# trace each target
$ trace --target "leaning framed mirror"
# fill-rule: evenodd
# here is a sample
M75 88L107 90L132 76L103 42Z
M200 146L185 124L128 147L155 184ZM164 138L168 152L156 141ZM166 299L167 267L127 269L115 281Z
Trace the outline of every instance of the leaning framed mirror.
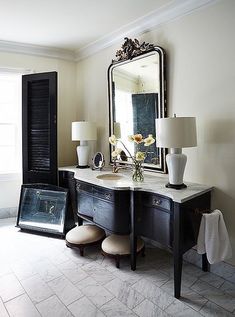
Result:
M156 142L148 147L148 154L145 159L143 165L144 169L148 169L157 172L166 173L166 163L165 158L167 149L157 148L157 138L155 130L155 119L166 117L167 112L166 103L165 53L162 48L145 42L141 44L136 40L126 38L121 50L117 51L116 55L117 59L113 61L108 70L109 110L110 135L114 135L124 143L126 147L125 149L121 143L119 146L126 155L127 159L123 160L121 155L116 161L122 164L131 164L131 160L128 159L128 151L132 156L136 151L137 144L128 141L128 136L133 135L140 134L145 138L151 135L156 138ZM114 163L111 154L114 150L114 146L110 144L110 162ZM144 144L138 144L138 151L145 151Z

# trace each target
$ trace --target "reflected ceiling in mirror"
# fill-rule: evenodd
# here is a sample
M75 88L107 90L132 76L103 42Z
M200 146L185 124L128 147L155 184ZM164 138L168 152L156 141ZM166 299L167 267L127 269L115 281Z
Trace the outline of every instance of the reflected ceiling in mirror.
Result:
M139 133L146 137L151 133L156 138L155 127L155 118L166 117L165 90L165 85L164 68L165 70L164 51L159 47L153 47L150 51L142 54L131 59L118 62L114 62L110 65L108 73L109 77L110 113L110 134L115 134L117 138L121 139L132 155L137 151L147 151L143 143L138 145L128 141L128 136ZM154 170L162 173L166 172L165 154L165 149L161 149L156 147L157 142L147 148L148 154L143 164L145 168ZM119 162L125 164L131 163L131 159L124 160L120 157ZM118 147L122 149L128 157L126 149L119 142ZM113 146L109 150L113 152Z

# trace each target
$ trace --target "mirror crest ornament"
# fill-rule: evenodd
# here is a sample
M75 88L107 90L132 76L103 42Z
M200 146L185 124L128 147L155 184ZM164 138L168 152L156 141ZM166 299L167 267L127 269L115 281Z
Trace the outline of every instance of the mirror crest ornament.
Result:
M132 155L137 151L145 151L144 143L136 145L132 142L128 142L128 135L141 134L145 137L152 135L157 140L155 125L155 119L166 117L166 90L165 67L165 52L161 47L145 42L141 43L136 39L124 38L124 43L116 53L116 58L109 67L108 72L109 100L109 111L110 117L109 119L110 135L114 134L117 138L122 140L128 146L128 150ZM166 173L166 163L165 159L166 153L166 149L158 148L155 143L148 148L148 154L143 164L144 169L148 169L157 172ZM116 162L122 165L132 165L130 158L123 160L121 155ZM111 155L115 147L110 145L110 163L115 162ZM129 158L125 148L121 148Z
M117 60L112 60L113 63L125 60L131 59L134 57L138 56L151 50L154 50L154 45L152 44L147 43L143 42L141 45L137 39L135 39L133 40L126 37L124 39L124 44L122 45L120 50L117 50L116 55Z

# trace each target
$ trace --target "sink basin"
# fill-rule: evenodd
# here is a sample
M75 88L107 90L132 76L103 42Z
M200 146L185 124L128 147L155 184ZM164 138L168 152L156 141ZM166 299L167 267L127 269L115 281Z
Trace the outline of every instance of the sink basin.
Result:
M112 173L108 174L102 174L95 177L102 180L119 180L123 178L123 176L121 175L115 174L111 174Z

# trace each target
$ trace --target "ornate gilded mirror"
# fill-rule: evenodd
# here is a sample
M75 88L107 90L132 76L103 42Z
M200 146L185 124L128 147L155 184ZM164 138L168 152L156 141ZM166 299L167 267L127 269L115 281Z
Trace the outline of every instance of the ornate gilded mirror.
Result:
M131 154L134 154L136 144L128 141L128 135L142 134L143 138L152 135L156 139L156 143L149 146L148 153L143 165L144 168L163 173L166 173L166 161L165 163L166 150L157 147L157 137L155 131L155 119L165 117L166 115L166 90L165 67L165 54L162 48L145 42L140 44L138 40L132 40L126 37L122 49L117 51L116 55L117 59L113 60L108 70L109 99L110 111L110 135L114 134L117 138L121 139ZM131 160L127 159L123 160L121 155L118 159L119 164L131 164ZM110 144L110 161L113 162L111 154L115 147ZM125 148L120 143L120 148L125 152L128 159L128 154ZM144 151L144 144L141 144L139 150Z

